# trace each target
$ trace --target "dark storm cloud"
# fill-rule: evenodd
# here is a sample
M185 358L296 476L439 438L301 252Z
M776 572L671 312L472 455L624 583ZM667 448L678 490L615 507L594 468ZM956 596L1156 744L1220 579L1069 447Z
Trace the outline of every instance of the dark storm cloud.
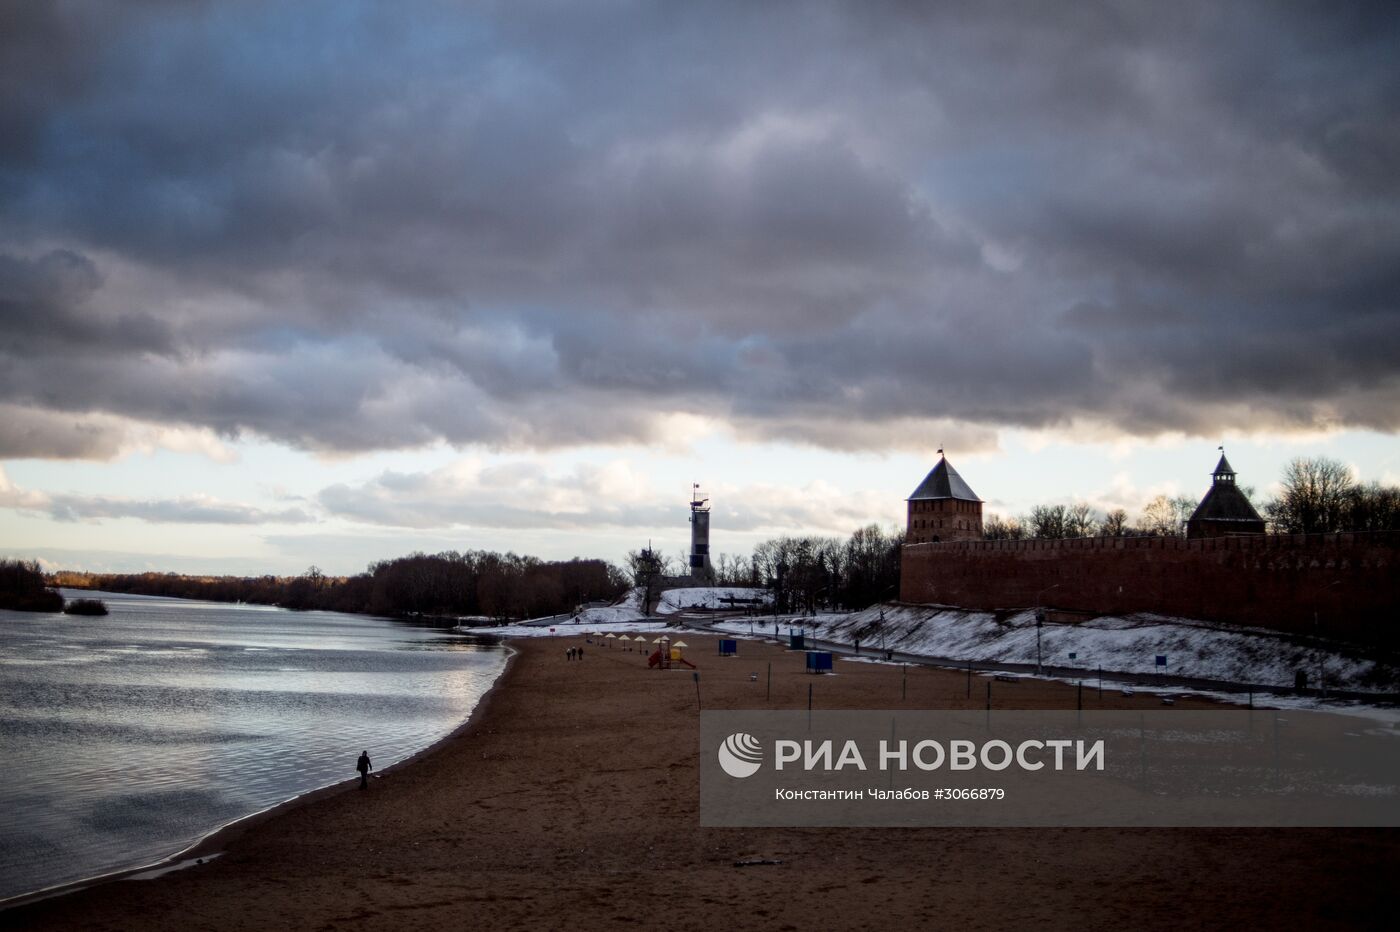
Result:
M933 425L965 431L1087 423L1139 434L1347 425L1400 428L1400 122L1399 17L1391 6L987 3L968 10L938 4L193 4L15 4L0 17L0 401L24 416L0 429L2 455L112 455L119 420L257 434L309 450L352 451L449 443L539 447L661 439L669 412L716 415L747 436L837 446L929 445Z
M86 257L58 249L31 261L0 253L0 351L15 355L33 352L61 352L68 348L91 346L105 352L169 351L173 341L167 323L149 314L128 312L94 313L88 307L102 280L94 264Z

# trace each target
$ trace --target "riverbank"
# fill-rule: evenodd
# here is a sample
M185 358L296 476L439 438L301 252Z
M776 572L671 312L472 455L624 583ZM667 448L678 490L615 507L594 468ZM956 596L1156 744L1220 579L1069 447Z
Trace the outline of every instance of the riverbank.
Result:
M362 922L421 928L600 926L870 928L913 925L1131 927L1359 927L1393 910L1397 898L1391 879L1400 863L1400 834L1392 831L1290 830L699 829L697 809L698 720L694 682L687 673L650 671L637 651L588 647L581 662L564 660L575 639L516 641L517 654L465 727L408 766L386 773L365 792L344 788L212 839L204 850L225 852L215 861L148 880L106 884L6 912L7 923L33 929L314 928ZM900 667L838 661L839 676L814 679L802 673L803 656L747 640L738 659L716 658L713 638L686 633L706 708L804 708L810 683L817 708L968 708L962 673L910 667L907 700L902 700ZM1075 688L1052 682L993 683L998 708L1074 708ZM1159 707L1155 696L1108 693L1085 707ZM773 663L773 697L766 699L764 670ZM735 868L740 860L780 861L775 865Z
M459 728L505 666L507 651L469 644L451 633L372 618L320 612L308 613L116 594L107 596L110 616L94 619L0 612L0 759L10 763L0 787L0 901L157 863L224 825L351 776L360 747L373 746L380 767L407 758Z
M202 864L209 860L220 857L251 829L292 811L357 788L359 777L352 778L309 791L271 807L236 820L212 832L194 844L160 861L122 870L40 891L0 902L0 915L12 909L15 916L21 907L60 898L122 881L154 878ZM492 694L489 690L477 703L467 721L442 738L400 760L371 774L373 780L382 780L437 752L451 741L465 734L474 727L489 707ZM518 656L518 651L509 650L501 676L505 676Z

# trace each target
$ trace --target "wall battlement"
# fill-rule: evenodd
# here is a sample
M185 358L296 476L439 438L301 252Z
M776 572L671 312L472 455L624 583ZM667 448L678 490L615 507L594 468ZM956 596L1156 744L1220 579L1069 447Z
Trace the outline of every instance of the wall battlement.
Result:
M1266 628L1304 635L1323 635L1390 649L1400 648L1400 531L1314 535L1247 535L1194 539L1154 537L1092 538L1062 540L960 541L905 545L902 555L901 600L916 603L939 603L983 610L1021 608L1039 604L1078 612L1119 615L1146 612Z

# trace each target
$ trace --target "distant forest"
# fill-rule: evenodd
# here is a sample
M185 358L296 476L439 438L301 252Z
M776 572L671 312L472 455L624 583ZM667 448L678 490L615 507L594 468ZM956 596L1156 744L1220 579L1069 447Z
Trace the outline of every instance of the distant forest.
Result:
M59 571L48 577L53 586L219 601L275 605L298 610L315 609L386 615L474 616L504 621L571 612L575 607L594 600L614 601L634 585L646 585L647 578L681 573L685 563L648 550L629 554L627 571L599 558L546 562L530 556L476 551L413 555L375 563L364 573L346 577L327 576L314 566L299 576L198 576L169 573L105 574ZM857 530L847 538L781 537L758 543L751 557L720 555L716 568L716 585L769 588L784 612L837 606L859 608L893 597L898 590L901 531L870 526Z
M58 612L64 608L64 600L60 594L50 588L38 563L18 560L0 559L0 609L42 612Z
M534 557L479 551L415 554L372 564L365 573L344 577L327 576L314 566L299 576L218 577L152 573L132 574L54 573L50 583L67 587L217 601L275 605L296 610L316 609L385 615L477 616L498 619L536 617L567 612L586 601L617 598L630 584L620 570L603 560L542 561Z

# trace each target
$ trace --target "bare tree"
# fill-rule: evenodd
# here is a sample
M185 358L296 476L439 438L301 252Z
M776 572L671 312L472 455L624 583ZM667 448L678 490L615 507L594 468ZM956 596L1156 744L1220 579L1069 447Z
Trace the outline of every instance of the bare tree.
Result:
M64 598L56 591L48 587L40 565L37 561L27 561L7 559L0 559L0 607L21 611L59 612L64 608Z
M1091 537L1095 534L1099 523L1094 509L1086 503L1077 503L1067 508L1065 523L1065 536L1075 538Z
M1176 513L1178 534L1185 536L1188 521L1200 503L1196 499L1184 496L1178 496L1171 500Z
M1344 529L1348 503L1352 499L1355 485L1347 466L1339 461L1327 458L1299 458L1291 461L1285 468L1282 480L1282 493L1266 507L1266 514L1275 531L1283 533L1326 533Z
M985 540L1018 540L1027 537L1027 531L1021 520L1015 517L1005 517L993 514L984 521L983 528Z
M903 536L897 529L887 533L874 523L854 532L846 543L841 558L837 600L848 607L865 607L891 595L898 585L900 549Z
M1180 536L1182 524L1177 506L1173 499L1165 495L1158 495L1148 502L1144 509L1138 527L1143 533L1154 536Z
M1400 529L1400 488L1392 486L1383 486L1374 481L1368 484L1355 486L1348 496L1345 508L1345 528L1352 531L1379 531Z
M723 553L718 556L715 566L715 584L721 586L749 586L752 576L748 559L742 555L734 555L727 553Z
M650 615L660 583L660 577L665 575L668 561L660 551L649 546L639 551L629 551L625 559L634 583L642 591L642 607L644 615Z
M1070 536L1067 532L1069 520L1069 509L1063 505L1037 505L1030 512L1027 522L1031 537L1041 539L1060 539Z
M1116 508L1109 511L1099 526L1099 535L1109 537L1119 537L1126 535L1128 524L1127 512L1121 508Z

